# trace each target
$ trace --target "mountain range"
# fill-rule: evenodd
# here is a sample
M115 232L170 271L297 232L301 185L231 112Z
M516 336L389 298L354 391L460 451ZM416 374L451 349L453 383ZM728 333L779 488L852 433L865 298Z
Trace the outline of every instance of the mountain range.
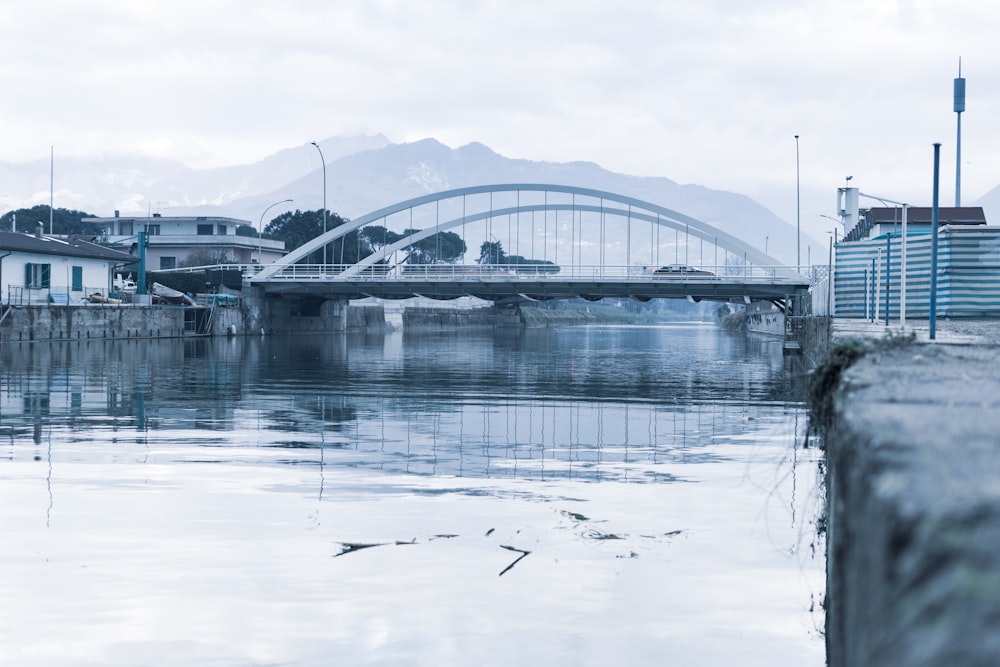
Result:
M477 142L453 149L432 138L398 145L379 135L335 137L318 142L320 150L310 144L287 148L252 164L196 170L174 161L138 156L114 156L60 159L53 164L46 160L17 164L0 162L0 179L6 190L0 193L0 206L5 210L50 203L50 168L53 205L108 217L118 210L124 215L217 215L245 220L255 228L285 210L315 210L323 206L323 157L326 163L327 209L351 219L390 204L433 192L467 186L518 182L573 185L619 193L654 203L703 221L758 247L767 236L769 254L784 263L795 264L796 228L747 196L691 184L680 184L664 177L637 177L609 171L592 162L555 163L508 158ZM989 209L1000 209L1000 186L975 203ZM804 262L807 246L823 255L827 244L803 234L801 241ZM269 207L288 198L294 202Z

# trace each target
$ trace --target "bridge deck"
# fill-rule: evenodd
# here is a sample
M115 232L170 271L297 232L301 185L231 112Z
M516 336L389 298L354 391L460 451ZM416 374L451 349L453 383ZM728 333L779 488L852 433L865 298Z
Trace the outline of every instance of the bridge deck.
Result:
M745 275L715 275L710 271L666 273L636 272L635 267L576 267L574 271L554 272L551 266L532 270L491 267L447 265L394 269L380 276L374 271L346 277L335 267L297 265L294 269L260 280L249 279L270 294L300 294L352 299L370 297L401 299L417 296L444 299L473 296L489 300L520 298L543 300L578 297L587 299L614 298L633 298L643 300L658 298L691 298L697 300L739 301L745 298L770 300L781 299L809 285L803 276L777 276L776 272L757 268Z

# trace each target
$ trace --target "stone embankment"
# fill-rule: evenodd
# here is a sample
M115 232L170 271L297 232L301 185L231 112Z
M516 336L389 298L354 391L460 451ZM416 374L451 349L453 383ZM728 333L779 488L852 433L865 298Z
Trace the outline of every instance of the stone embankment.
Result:
M834 345L842 358L852 357L844 351L867 349L856 361L842 370L831 391L813 400L814 415L824 422L828 469L828 586L826 603L828 663L832 667L984 666L1000 664L1000 348L1000 322L939 322L937 342L929 343L925 326L884 337L885 327L836 321L833 328ZM820 366L818 374L837 370ZM848 339L867 341L864 346Z

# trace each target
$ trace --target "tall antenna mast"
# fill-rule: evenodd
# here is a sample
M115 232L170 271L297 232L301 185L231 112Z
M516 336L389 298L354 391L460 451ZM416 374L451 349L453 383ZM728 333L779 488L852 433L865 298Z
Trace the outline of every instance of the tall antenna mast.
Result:
M957 116L956 170L955 191L955 206L960 208L961 204L961 115L965 110L965 80L961 75L961 58L960 56L958 76L954 81L954 110Z

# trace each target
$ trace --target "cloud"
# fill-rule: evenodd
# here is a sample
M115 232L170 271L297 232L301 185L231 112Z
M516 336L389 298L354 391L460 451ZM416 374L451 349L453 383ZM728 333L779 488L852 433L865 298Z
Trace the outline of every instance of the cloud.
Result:
M432 137L454 146L479 141L507 156L554 161L587 160L628 174L664 176L758 197L782 217L794 218L794 133L802 135L801 174L811 216L830 211L834 190L849 171L863 187L923 203L929 200L931 142L943 142L942 159L954 160L955 117L951 110L951 84L961 55L968 80L963 182L973 198L993 187L1000 169L1000 140L989 121L1000 113L1000 65L993 56L998 9L973 2L825 0L819 2L706 0L680 2L569 0L405 3L389 0L263 2L227 0L193 3L43 0L0 8L4 25L15 27L0 42L1 120L8 134L1 159L15 162L42 158L53 144L58 155L140 151L201 167L249 162L318 137L380 131L396 142Z

